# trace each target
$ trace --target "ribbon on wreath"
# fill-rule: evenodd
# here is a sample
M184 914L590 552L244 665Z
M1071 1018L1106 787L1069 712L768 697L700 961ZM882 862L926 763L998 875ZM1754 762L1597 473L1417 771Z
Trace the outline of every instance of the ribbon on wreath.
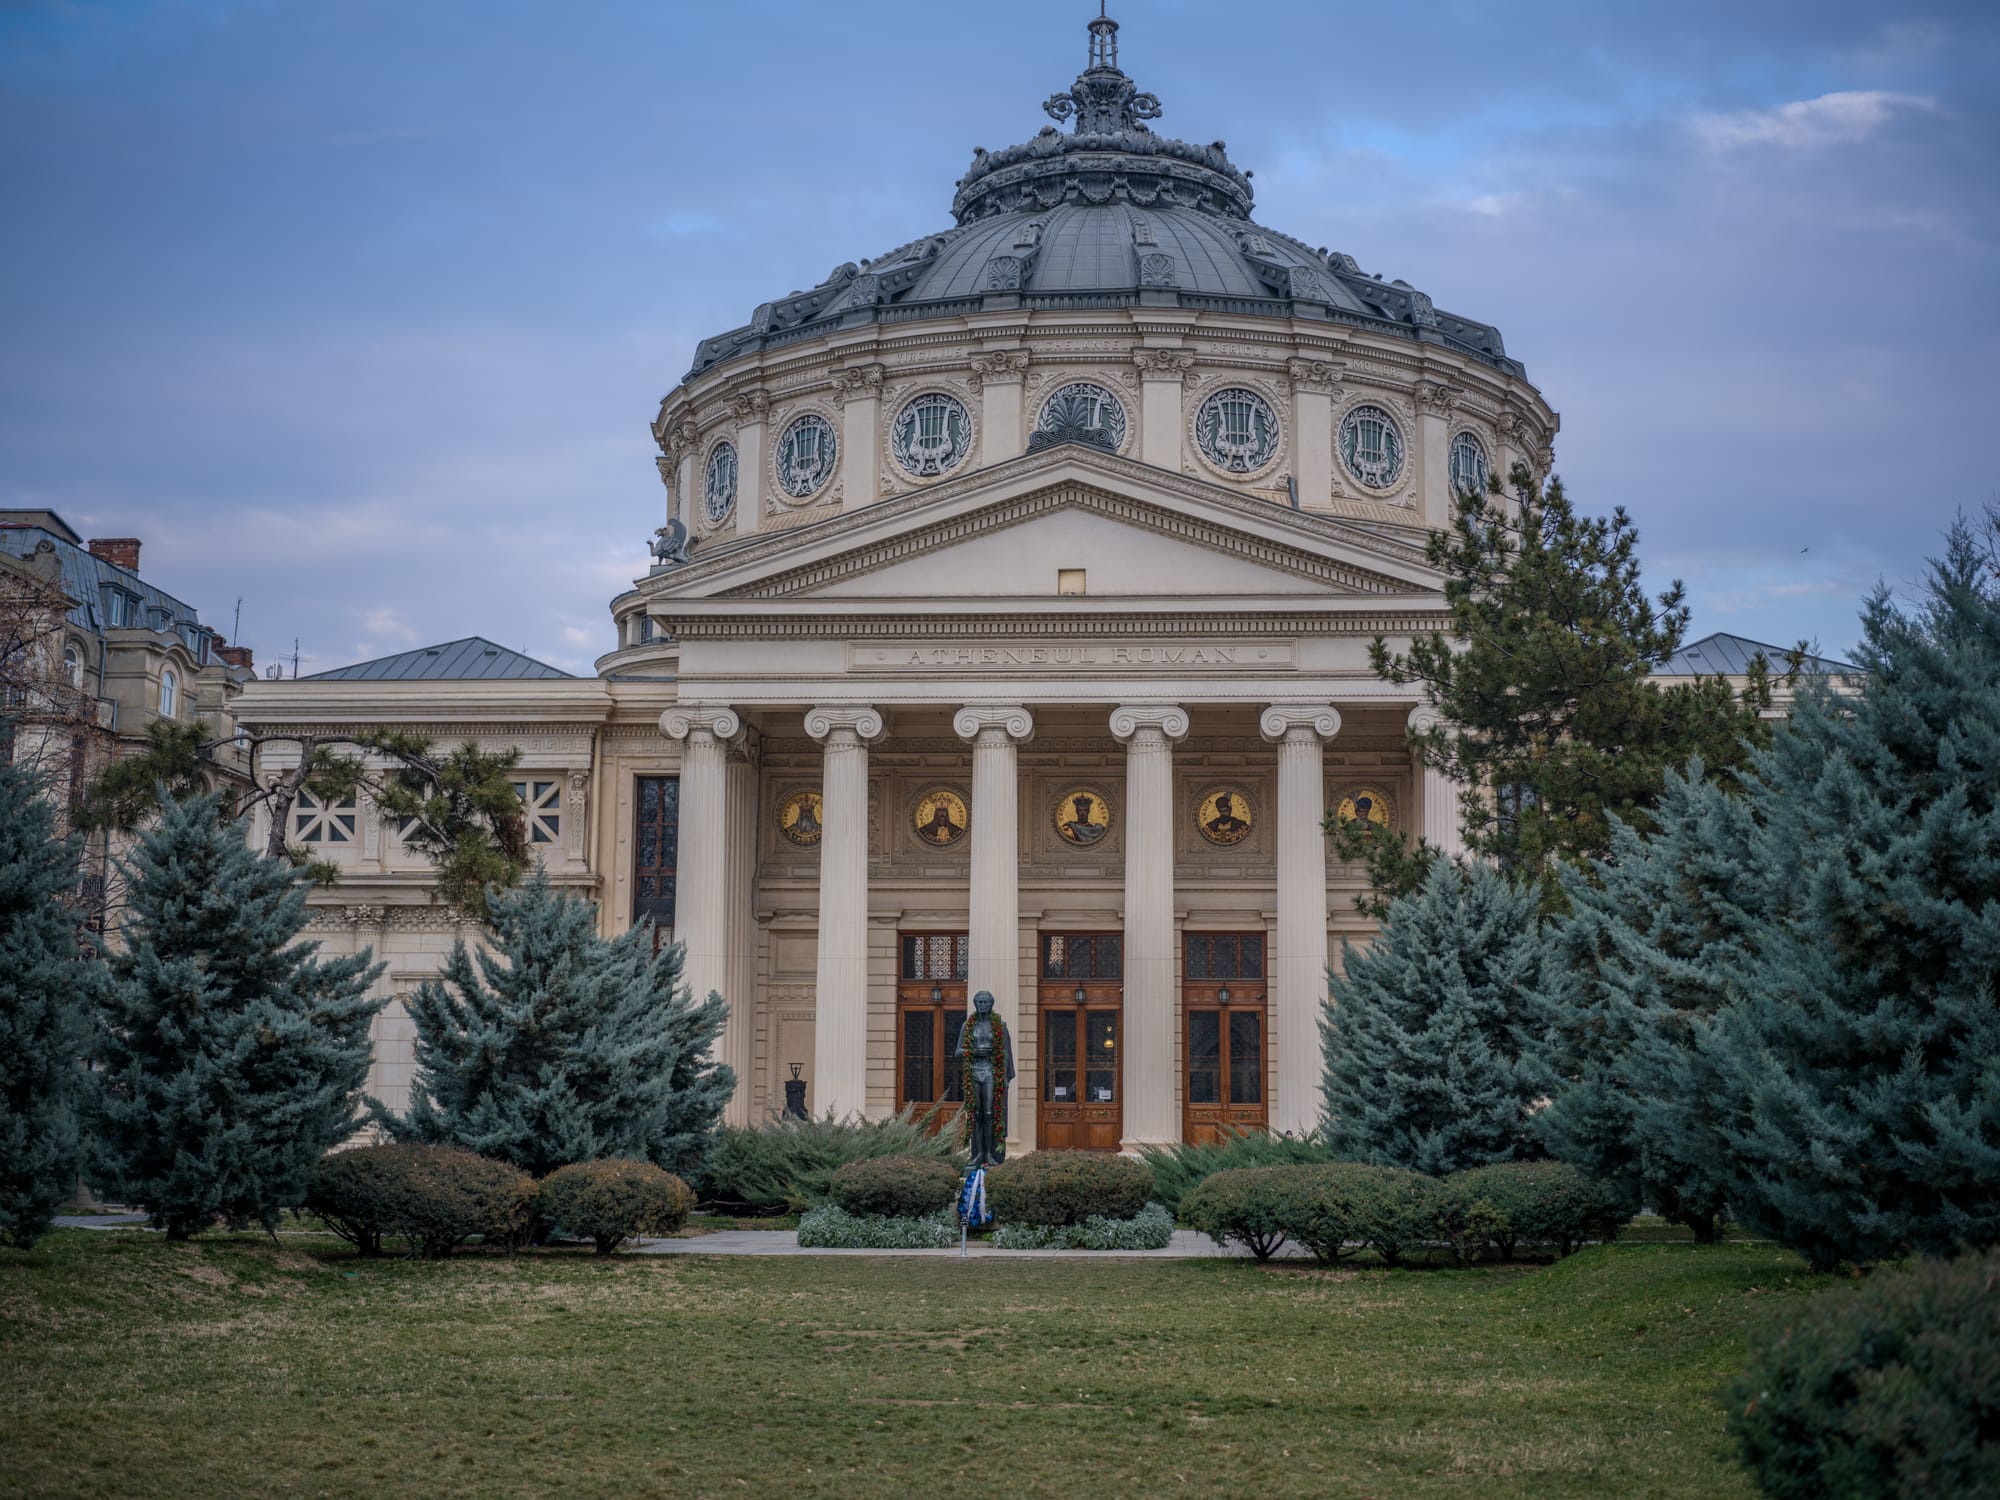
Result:
M986 1172L984 1167L974 1167L968 1173L958 1200L957 1213L963 1227L979 1227L991 1221L992 1217L986 1198Z

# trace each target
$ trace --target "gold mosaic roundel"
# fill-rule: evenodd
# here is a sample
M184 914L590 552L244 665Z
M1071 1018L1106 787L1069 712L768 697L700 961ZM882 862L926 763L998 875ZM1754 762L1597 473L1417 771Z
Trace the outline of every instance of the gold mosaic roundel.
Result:
M819 843L823 834L823 800L820 792L813 789L798 789L787 794L778 806L778 827L787 840L800 847L813 847Z
M926 789L914 802L912 816L912 828L919 842L927 846L940 849L953 847L963 841L969 829L969 812L966 801L960 793L948 787Z
M1197 830L1208 843L1221 847L1230 847L1241 843L1251 833L1256 817L1255 807L1247 792L1238 785L1223 785L1204 790L1196 804L1195 819Z
M1394 806L1386 793L1373 786L1359 786L1343 791L1336 803L1336 814L1342 824L1359 820L1384 828L1391 824Z
M1091 787L1075 787L1064 792L1054 805L1053 816L1056 831L1061 839L1072 846L1086 848L1101 844L1111 827L1111 809L1107 798L1098 789Z

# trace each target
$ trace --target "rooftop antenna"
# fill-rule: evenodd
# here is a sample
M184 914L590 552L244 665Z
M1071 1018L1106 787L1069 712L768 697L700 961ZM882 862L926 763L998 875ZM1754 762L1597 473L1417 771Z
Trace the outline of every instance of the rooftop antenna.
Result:
M239 595L235 603L235 609L230 640L234 642L240 638L240 627L241 611L243 600Z
M292 659L292 676L295 681L298 677L300 656L299 649L299 639L295 637Z
M1100 16L1088 24L1090 39L1090 68L1116 70L1118 66L1117 57L1117 39L1118 23L1104 14L1108 0L1100 0Z

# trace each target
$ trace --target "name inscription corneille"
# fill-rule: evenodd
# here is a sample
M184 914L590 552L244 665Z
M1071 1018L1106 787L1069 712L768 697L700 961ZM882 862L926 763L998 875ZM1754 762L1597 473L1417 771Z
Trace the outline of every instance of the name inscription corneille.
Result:
M1296 667L1291 643L1190 641L1068 642L1021 640L1009 642L947 642L856 644L851 647L851 664L855 670L879 672L949 672L1047 669L1061 671L1291 671Z

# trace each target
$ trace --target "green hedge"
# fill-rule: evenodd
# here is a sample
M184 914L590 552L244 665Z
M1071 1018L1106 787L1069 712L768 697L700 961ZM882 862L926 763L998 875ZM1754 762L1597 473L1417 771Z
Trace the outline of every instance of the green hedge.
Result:
M1459 1172L1444 1180L1460 1218L1455 1228L1466 1258L1471 1258L1480 1240L1509 1260L1520 1246L1550 1247L1562 1258L1588 1242L1614 1240L1632 1214L1632 1206L1619 1198L1609 1187L1568 1164L1556 1162L1500 1163ZM1482 1216L1477 1209L1482 1203L1489 1211Z
M1334 1162L1278 1170L1285 1174L1278 1213L1287 1235L1325 1263L1334 1263L1362 1247L1371 1248L1391 1267L1403 1263L1412 1253L1445 1238L1446 1191L1437 1180L1403 1168L1360 1163Z
M1170 1243L1175 1224L1173 1215L1162 1205L1151 1201L1134 1217L1119 1219L1094 1216L1074 1225L1050 1226L999 1223L991 1235L991 1244L1004 1249L1148 1250L1164 1248Z
M952 1205L963 1183L955 1164L931 1158L902 1155L846 1163L833 1173L830 1186L833 1203L855 1216L926 1217Z
M831 1203L808 1210L800 1219L797 1242L804 1248L919 1249L950 1247L959 1244L960 1230L955 1213L949 1210L923 1217L856 1216Z
M683 1228L693 1204L693 1193L680 1178L649 1162L630 1159L610 1159L561 1167L542 1180L536 1188L536 1210L543 1220L570 1235L591 1239L599 1255L610 1255L623 1240L645 1234L666 1235Z
M388 1144L353 1148L327 1155L315 1166L304 1207L367 1256L381 1254L385 1239L402 1238L427 1258L440 1258L471 1237L511 1248L527 1231L535 1189L534 1180L514 1167L458 1148L417 1144Z
M832 1114L809 1120L775 1116L762 1126L718 1128L696 1184L699 1199L724 1211L756 1215L798 1211L831 1200L833 1174L848 1162L893 1156L914 1156L946 1163L962 1174L962 1158L953 1132L934 1133L924 1117L909 1109L883 1120L837 1119Z
M996 1222L1054 1227L1080 1224L1088 1218L1129 1219L1139 1214L1151 1197L1152 1173L1144 1164L1129 1158L1096 1152L1044 1150L994 1166L987 1174L988 1203Z
M1199 1145L1183 1143L1142 1146L1138 1155L1154 1173L1153 1198L1178 1213L1185 1195L1218 1172L1271 1166L1315 1164L1331 1160L1329 1148L1315 1135L1301 1139L1259 1131L1230 1130L1219 1142Z
M1179 1213L1182 1220L1223 1247L1232 1240L1245 1244L1260 1261L1267 1259L1285 1244L1288 1232L1281 1212L1287 1176L1296 1168L1273 1167L1225 1169L1209 1175L1181 1197Z
M1784 1327L1754 1341L1750 1364L1729 1392L1728 1425L1759 1488L1779 1500L1855 1500L1894 1497L1922 1500L1963 1500L2000 1495L2000 1252L1990 1251L1949 1262L1931 1262L1908 1272L1880 1272L1859 1289L1845 1285L1813 1299Z

